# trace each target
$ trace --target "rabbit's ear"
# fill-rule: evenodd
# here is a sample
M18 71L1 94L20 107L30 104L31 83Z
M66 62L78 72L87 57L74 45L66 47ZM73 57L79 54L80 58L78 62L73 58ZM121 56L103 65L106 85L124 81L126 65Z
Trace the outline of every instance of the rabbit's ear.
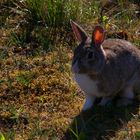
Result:
M95 45L96 46L100 46L104 40L105 36L105 32L102 26L98 25L94 28L94 30L92 36L92 41Z
M83 27L81 27L76 23L74 21L70 20L70 22L71 26L76 38L79 42L85 42L87 38L87 36L85 32L82 28Z

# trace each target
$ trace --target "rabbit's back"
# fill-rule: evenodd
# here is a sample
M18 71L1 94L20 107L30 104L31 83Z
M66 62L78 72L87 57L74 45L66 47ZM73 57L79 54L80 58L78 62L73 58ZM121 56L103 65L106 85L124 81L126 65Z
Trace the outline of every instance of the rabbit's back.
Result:
M110 53L110 51L116 53L132 52L132 51L136 53L136 55L139 55L140 57L140 54L138 54L138 51L140 51L138 48L128 41L120 39L106 39L102 44L103 48L106 52L107 54L109 50Z
M133 45L129 42L124 40L116 39L106 39L102 45L106 55L106 63L100 75L99 76L99 81L98 86L100 91L107 93L111 95L112 95L118 92L122 89L129 84L134 84L135 81L137 77L140 73L139 71L140 63L140 51Z

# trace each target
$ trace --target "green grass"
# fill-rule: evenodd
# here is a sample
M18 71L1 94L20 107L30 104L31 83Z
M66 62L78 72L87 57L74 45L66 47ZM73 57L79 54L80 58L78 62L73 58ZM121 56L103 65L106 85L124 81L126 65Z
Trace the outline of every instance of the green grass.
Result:
M125 32L128 36L128 40L140 47L139 31L140 23L139 19L135 13L137 5L128 2L127 4L120 0L118 2L118 4L113 7L106 7L101 15L101 5L98 1L78 0L80 1L72 0L65 1L63 0L25 0L21 1L15 0L2 0L0 3L1 12L0 19L0 33L1 37L0 42L0 96L0 140L47 140L59 140L63 138L67 140L88 140L92 139L99 140L138 140L140 137L140 110L137 102L132 105L132 106L119 108L114 106L106 107L100 107L96 106L92 109L86 112L81 112L84 101L84 96L79 89L72 78L71 67L71 60L76 43L73 36L69 21L72 19L82 25L90 35L92 28L98 23L103 25L107 32L107 36L116 37L118 33Z
M3 134L1 132L0 134L0 140L5 140L5 138Z

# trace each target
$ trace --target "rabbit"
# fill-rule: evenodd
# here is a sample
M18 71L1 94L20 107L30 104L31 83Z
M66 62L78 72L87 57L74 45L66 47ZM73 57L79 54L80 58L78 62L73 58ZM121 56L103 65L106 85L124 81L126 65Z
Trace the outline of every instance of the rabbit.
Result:
M121 98L117 101L117 105L120 106L124 105L125 106L131 104L134 98L134 87L140 79L140 50L135 46L129 42L125 40L119 39L105 39L105 31L101 25L96 25L93 30L91 38L87 35L85 31L78 24L71 20L70 23L75 36L79 44L75 49L72 61L72 71L75 79L77 83L81 89L85 94L86 99L82 110L87 110L91 108L97 98L101 98L99 105L103 106L108 104L110 102L117 96Z

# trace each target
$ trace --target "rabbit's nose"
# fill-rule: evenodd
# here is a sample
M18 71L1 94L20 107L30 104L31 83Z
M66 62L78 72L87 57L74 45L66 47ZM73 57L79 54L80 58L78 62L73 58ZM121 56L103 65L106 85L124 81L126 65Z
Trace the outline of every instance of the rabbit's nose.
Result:
M75 73L79 73L79 68L77 60L72 66L72 72Z

